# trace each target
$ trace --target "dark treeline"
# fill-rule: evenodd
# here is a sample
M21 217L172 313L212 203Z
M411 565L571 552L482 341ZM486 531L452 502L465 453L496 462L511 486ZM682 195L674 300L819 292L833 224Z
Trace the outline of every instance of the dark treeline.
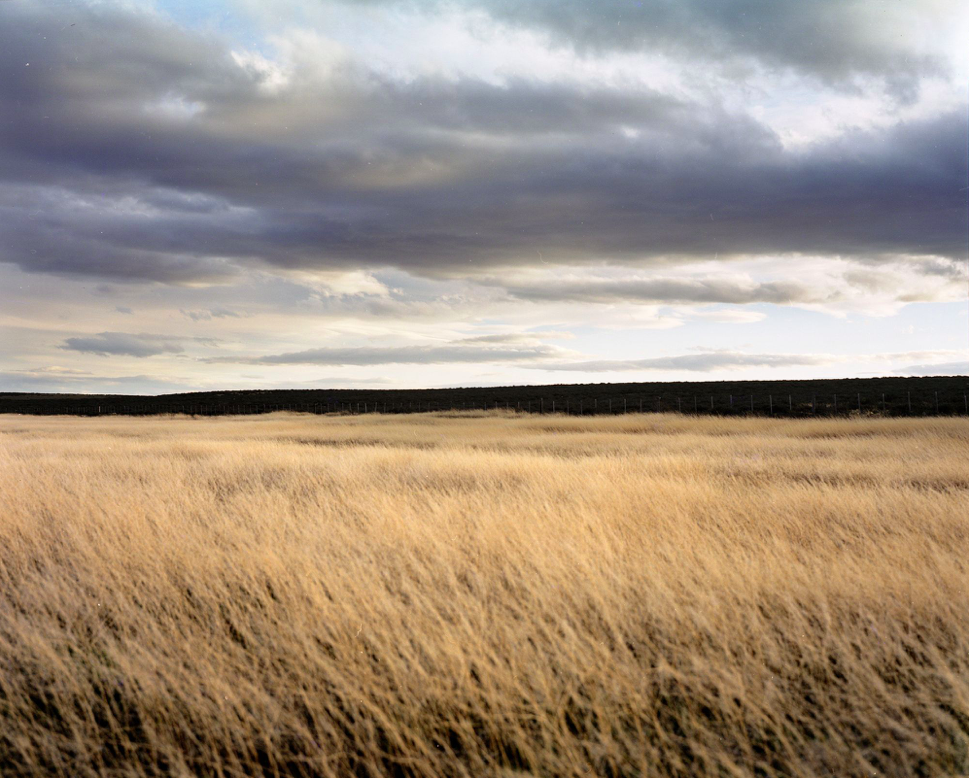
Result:
M893 377L828 380L647 383L482 387L408 390L342 389L215 391L154 396L62 394L0 393L0 412L40 415L137 415L180 414L203 415L258 414L283 410L310 413L411 413L433 411L505 408L535 413L602 414L632 412L666 412L792 416L870 414L898 416L969 415L969 376L904 378Z

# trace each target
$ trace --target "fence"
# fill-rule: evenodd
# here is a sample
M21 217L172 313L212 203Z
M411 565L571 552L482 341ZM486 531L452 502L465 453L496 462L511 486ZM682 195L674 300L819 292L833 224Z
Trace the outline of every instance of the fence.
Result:
M800 417L876 415L881 416L969 416L969 393L937 392L931 393L878 394L750 394L647 396L565 396L553 394L521 400L502 399L466 400L329 401L277 403L97 403L77 405L43 401L19 404L8 402L0 403L0 412L45 415L103 416L110 415L143 416L173 414L196 416L256 415L281 411L321 415L332 414L408 414L413 413L502 410L533 414L562 414L572 416L615 415L634 413L677 413L694 415Z

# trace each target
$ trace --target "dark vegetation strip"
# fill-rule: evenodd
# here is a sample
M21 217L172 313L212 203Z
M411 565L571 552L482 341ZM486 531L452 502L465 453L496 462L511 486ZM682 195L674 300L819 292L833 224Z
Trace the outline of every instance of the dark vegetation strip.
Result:
M571 415L602 415L641 412L676 412L707 415L768 415L791 417L862 415L910 416L969 415L969 376L904 378L894 377L827 380L648 383L482 387L401 390L343 389L213 391L152 396L119 395L0 393L0 412L36 415L147 415L170 414L211 415L258 414L280 411L315 413L413 413L433 411L503 409L534 413L567 413Z

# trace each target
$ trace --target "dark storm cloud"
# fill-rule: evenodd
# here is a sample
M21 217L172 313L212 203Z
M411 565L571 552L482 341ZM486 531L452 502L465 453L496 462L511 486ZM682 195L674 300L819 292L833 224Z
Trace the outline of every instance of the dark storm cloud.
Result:
M536 368L546 370L588 372L607 372L653 370L678 370L696 372L705 372L728 369L740 369L754 367L774 368L779 367L815 366L830 363L832 358L814 355L780 354L749 354L738 352L711 352L636 360L599 360L568 363L535 365Z
M389 266L436 277L485 274L499 267L593 261L648 263L682 258L803 252L865 257L906 254L958 257L965 252L965 117L960 113L868 134L858 133L797 153L785 151L771 132L748 117L638 89L625 90L513 80L504 85L430 79L396 84L347 63L324 83L297 69L286 86L275 85L263 69L235 62L226 45L178 28L146 13L76 6L0 4L0 259L30 271L106 278L116 282L220 283L253 266L281 269L330 269ZM882 54L857 48L836 69L873 69ZM711 5L689 4L686 18L714 19L725 16ZM590 7L588 21L572 20L594 42ZM765 20L780 13L764 4ZM556 3L539 4L551 15Z

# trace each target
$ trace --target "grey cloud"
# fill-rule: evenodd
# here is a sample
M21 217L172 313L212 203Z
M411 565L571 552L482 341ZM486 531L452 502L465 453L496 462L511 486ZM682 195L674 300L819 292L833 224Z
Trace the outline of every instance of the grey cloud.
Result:
M587 279L563 280L552 280L531 284L521 284L492 279L488 282L500 286L517 298L535 301L562 301L592 303L606 303L629 302L665 304L716 303L735 304L768 303L778 304L835 302L834 293L822 293L808 285L795 281L752 282L745 283L727 279L677 279L667 278L645 279L605 279L592 277Z
M267 365L325 365L330 366L345 365L362 366L392 364L417 364L526 362L566 356L569 352L565 350L526 339L501 336L482 336L439 345L386 347L327 347L274 355L251 357L216 357L207 361Z
M253 267L275 270L394 266L419 274L454 277L483 275L502 267L609 260L642 264L712 255L817 253L872 257L905 254L957 258L965 252L966 214L963 199L965 116L959 113L870 133L859 133L797 153L784 152L774 135L748 117L647 92L511 81L504 86L426 78L402 86L349 66L323 85L298 72L290 86L269 94L251 74L233 62L225 45L142 14L105 7L8 4L0 30L0 114L11 118L0 126L0 259L29 271L106 278L115 282L224 283ZM205 107L194 117L178 121L149 108L173 96ZM620 125L642 132L634 141L621 136Z
M933 276L942 277L954 281L964 281L965 275L964 262L938 257L929 257L915 263L915 269L920 273L927 276Z
M90 376L91 374L87 371L79 370L56 365L54 366L48 366L23 369L15 372L30 375L47 375L60 376L68 378L76 376Z
M117 332L103 332L97 335L67 338L62 345L62 349L105 356L128 356L141 358L166 354L184 354L184 347L180 344L183 339L160 335L146 334L132 334Z
M965 284L965 269L957 263L937 258L926 258L924 262L901 261L890 269L862 261L855 263L838 275L831 274L828 279L759 281L711 275L707 276L677 278L665 275L645 277L641 274L598 276L591 272L577 274L565 272L555 277L517 278L512 274L483 279L478 282L501 289L515 298L536 302L573 302L599 304L631 303L652 304L720 304L743 305L764 303L778 305L828 305L874 298L904 302L933 301L946 292L953 283ZM914 289L904 283L906 270L921 276L942 279L951 282L940 289L938 285ZM797 257L780 257L775 264L798 262Z
M128 315L132 315L134 312L130 307L124 306L116 306L116 312Z
M969 376L969 361L953 361L941 363L910 365L896 370L895 373L902 375L921 376L960 376L965 375Z
M730 370L752 367L766 367L771 368L782 367L815 366L830 363L832 358L816 355L780 354L749 354L745 353L716 351L711 352L636 360L602 360L536 365L543 370L587 372L608 372L654 370L678 370L696 372L707 372L726 369Z
M457 343L466 344L520 344L531 345L535 344L538 337L546 338L551 337L562 337L559 333L551 332L553 333L542 332L540 336L527 333L496 333L474 336L462 339Z
M189 384L161 379L153 376L139 375L108 376L89 374L82 375L78 374L51 373L42 370L32 371L0 371L0 390L11 392L77 392L107 394L157 394L187 391L198 389Z
M182 310L181 313L188 318L194 321L207 321L220 318L240 318L241 314L223 307L216 307L211 309L201 310Z
M928 20L947 13L955 20L961 11L957 0L926 7L917 0L900 0L889 7L876 0L812 0L808 2L781 0L598 0L584 3L571 0L425 0L414 4L432 12L451 7L483 11L501 22L546 33L555 42L589 54L612 50L660 52L701 61L712 68L729 66L738 61L752 61L772 69L782 68L804 73L831 83L850 83L859 76L879 77L904 97L912 94L922 73L944 72L949 65L912 34L912 16ZM345 0L350 5L388 4L388 0Z
M210 308L208 312L213 318L238 318L242 315L228 308L221 307Z

